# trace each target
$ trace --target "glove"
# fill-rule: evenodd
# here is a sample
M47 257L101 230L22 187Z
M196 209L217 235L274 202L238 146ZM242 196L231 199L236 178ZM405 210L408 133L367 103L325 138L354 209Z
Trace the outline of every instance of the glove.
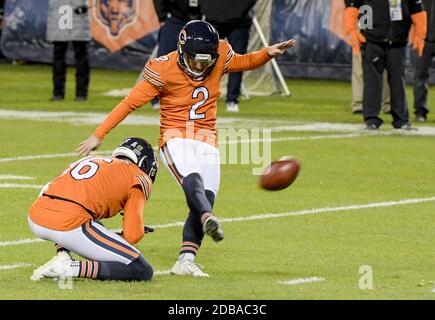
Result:
M425 11L421 11L421 12L411 15L412 20L415 27L415 36L413 40L413 49L416 49L420 57L423 55L423 52L425 44L425 40L427 33L427 12Z
M353 54L361 54L361 43L365 43L366 39L357 29L357 24L359 12L358 8L351 7L347 7L344 12L344 23L345 31L350 37L350 43L352 47Z

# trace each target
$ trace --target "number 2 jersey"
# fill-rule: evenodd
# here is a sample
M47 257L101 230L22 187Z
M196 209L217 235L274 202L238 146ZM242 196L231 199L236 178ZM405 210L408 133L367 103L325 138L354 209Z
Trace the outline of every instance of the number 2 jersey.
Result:
M115 109L109 114L101 125L94 131L93 135L102 140L106 134L125 118L128 114L157 97L160 99L160 136L159 143L160 147L171 138L189 138L203 141L216 146L216 128L217 100L220 95L220 86L221 78L227 73L255 69L267 63L271 59L267 48L244 55L237 54L226 41L220 40L218 51L219 56L210 74L203 81L194 81L182 70L177 61L178 55L176 51L172 52L165 56L150 60L146 65L143 71L143 80L139 82Z
M50 229L65 231L75 229L89 220L110 218L124 210L123 234L125 239L131 243L138 242L143 235L143 211L146 199L150 196L152 181L139 167L132 163L119 159L107 157L86 157L72 164L59 176L46 185L39 196L29 209L29 215L33 222Z

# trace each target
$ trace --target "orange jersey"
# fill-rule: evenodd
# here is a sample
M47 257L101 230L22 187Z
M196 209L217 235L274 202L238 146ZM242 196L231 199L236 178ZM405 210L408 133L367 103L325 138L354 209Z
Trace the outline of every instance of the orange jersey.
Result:
M220 81L224 74L231 72L245 71L257 68L268 62L271 58L267 48L244 55L236 54L225 40L221 40L218 49L219 56L210 74L203 81L195 81L185 74L179 65L177 52L172 52L165 56L150 60L145 66L143 74L144 79L137 84L123 101L112 111L101 125L94 131L93 135L101 139L130 113L158 96L160 100L160 135L159 144L160 148L168 140L174 137L188 138L200 140L216 146L216 128L217 100L220 95Z
M139 167L132 163L123 160L106 157L86 157L72 164L58 177L45 186L41 193L29 210L30 217L35 223L51 229L64 231L76 228L83 224L88 220L110 218L124 210L124 236L128 242L133 243L139 241L143 234L143 210L146 200L150 195L152 181Z

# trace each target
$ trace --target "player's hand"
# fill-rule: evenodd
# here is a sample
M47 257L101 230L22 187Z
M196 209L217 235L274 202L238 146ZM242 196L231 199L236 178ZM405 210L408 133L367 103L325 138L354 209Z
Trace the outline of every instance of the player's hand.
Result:
M423 55L423 54L425 43L424 39L421 38L416 36L413 41L413 49L417 50L419 57L422 57Z
M85 156L89 155L90 152L97 149L101 144L102 143L101 140L96 137L92 135L89 138L80 143L78 149L77 147L76 152L81 156Z
M288 49L292 47L296 44L296 40L292 39L289 40L284 42L278 43L268 47L268 54L272 57L276 57L281 55L285 53Z
M358 31L356 30L355 30L351 33L350 38L350 43L352 47L353 53L354 54L360 54L361 52L361 45L362 43L366 43L366 39L365 36Z

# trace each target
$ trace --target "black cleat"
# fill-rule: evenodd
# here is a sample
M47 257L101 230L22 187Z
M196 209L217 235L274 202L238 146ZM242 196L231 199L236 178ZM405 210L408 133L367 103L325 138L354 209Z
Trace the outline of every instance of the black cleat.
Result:
M224 231L220 228L220 224L218 220L215 216L211 215L211 216L207 217L205 221L204 220L203 229L204 233L208 235L216 242L223 240L224 236Z
M51 101L60 101L64 100L64 96L59 95L55 95L51 97L50 100Z
M79 102L83 102L87 100L87 97L85 96L76 96L74 101Z

